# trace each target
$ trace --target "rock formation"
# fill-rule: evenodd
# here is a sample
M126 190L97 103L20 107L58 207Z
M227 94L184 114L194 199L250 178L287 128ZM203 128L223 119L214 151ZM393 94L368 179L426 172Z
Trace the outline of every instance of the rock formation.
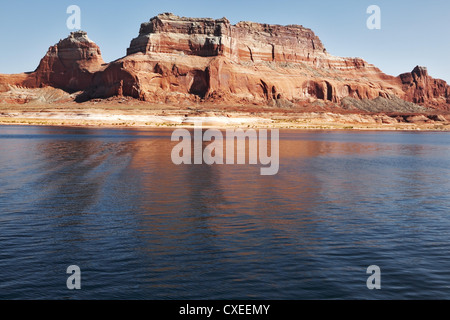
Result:
M62 40L57 44L49 48L46 54L41 60L39 65L33 73L16 75L0 75L0 91L5 90L6 85L22 86L32 88L49 86L61 89L70 92L82 91L92 86L92 81L95 73L103 69L105 64L102 58L99 47L87 37L87 33L82 31L77 31L70 34L67 38Z
M131 41L126 57L114 63L123 64L124 68L137 76L139 98L146 100L162 100L177 96L193 95L201 99L248 103L266 103L272 100L285 99L292 102L309 98L326 100L336 102L347 96L370 99L391 94L400 95L402 90L392 86L397 82L395 78L385 75L378 69L360 59L352 59L340 58L329 55L318 37L309 29L296 25L284 26L242 22L232 26L226 18L216 20L183 18L170 14L162 14L141 25L139 36ZM365 83L360 83L360 77L371 78Z
M405 93L405 99L412 102L432 107L438 107L450 104L450 88L444 80L436 79L429 76L426 68L417 66L411 73L404 73L399 76L402 82L403 87L402 88Z
M386 75L377 68L361 59L336 57L328 53L320 40L311 30L298 25L285 26L243 22L233 25L227 19L185 18L166 13L157 16L142 24L138 37L132 40L126 56L108 64L104 63L98 46L89 40L85 32L75 32L49 49L34 73L18 75L0 75L0 91L6 91L8 85L31 87L50 86L70 92L82 91L77 101L115 96L129 96L146 101L175 103L181 100L208 101L218 103L271 104L295 106L298 102L321 100L340 105L344 98L362 100L384 99L388 101L393 97L428 107L447 108L450 101L450 88L445 81L431 78L425 68L417 67L410 73L406 73L397 77Z
M69 37L61 41L54 46L50 47L47 53L41 61L36 71L36 79L39 84L52 86L69 91L78 91L87 89L91 86L94 74L102 69L103 61L99 47L87 37L87 33L82 31L72 32Z

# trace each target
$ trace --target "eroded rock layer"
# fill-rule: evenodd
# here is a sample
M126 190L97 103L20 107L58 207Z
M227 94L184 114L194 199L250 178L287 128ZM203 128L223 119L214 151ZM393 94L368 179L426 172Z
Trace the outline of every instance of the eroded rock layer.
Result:
M0 91L6 91L9 85L31 87L50 86L72 92L82 91L77 101L114 96L129 96L146 101L176 103L182 100L205 101L220 103L269 104L294 106L298 102L321 100L339 104L345 99L372 100L380 97L388 101L393 97L428 107L447 108L450 101L450 88L445 81L431 78L425 68L417 67L411 72L396 77L384 74L379 69L359 58L346 58L336 57L328 53L320 40L311 30L298 25L285 26L243 22L233 25L227 19L185 18L166 13L157 16L142 24L138 37L132 40L126 56L108 64L104 63L98 46L88 38L86 32L76 32L49 49L34 73L18 75L0 75Z

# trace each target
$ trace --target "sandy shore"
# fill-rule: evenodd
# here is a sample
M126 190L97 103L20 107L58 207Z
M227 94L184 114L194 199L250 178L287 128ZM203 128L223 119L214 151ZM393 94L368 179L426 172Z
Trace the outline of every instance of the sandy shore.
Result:
M450 131L450 121L433 121L429 119L425 121L418 121L413 123L397 121L394 117L383 114L361 114L351 113L345 114L329 112L288 112L280 111L268 112L264 110L250 111L240 111L224 109L214 109L210 110L163 108L157 106L136 109L127 107L91 106L75 108L71 107L45 108L34 106L21 107L15 106L11 107L3 106L0 110L0 125L39 125L62 126L127 127L192 127L197 123L205 127L230 128L240 127L245 128L323 129L350 130L417 130Z

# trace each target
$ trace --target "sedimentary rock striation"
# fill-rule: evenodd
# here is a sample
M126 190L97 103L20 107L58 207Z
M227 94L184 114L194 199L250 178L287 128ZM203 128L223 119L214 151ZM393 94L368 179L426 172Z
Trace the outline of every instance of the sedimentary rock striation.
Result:
M446 105L450 105L450 86L443 80L430 77L426 68L417 66L411 73L404 73L399 76L403 86L402 88L405 93L405 100L420 104L437 107Z
M103 61L99 47L92 41L87 36L86 32L78 31L80 32L72 32L69 37L61 41L54 46L50 47L47 53L41 61L35 73L37 82L40 84L52 86L70 91L75 91L84 90L90 87L95 73L102 70Z
M99 47L87 37L87 33L82 31L77 31L70 34L67 38L60 41L55 45L50 47L37 68L34 72L28 74L10 75L0 75L0 90L7 88L7 85L21 86L33 88L49 86L65 90L70 92L85 90L91 86L95 74L103 69L104 64Z
M76 32L49 49L36 71L30 74L12 75L0 75L0 91L6 91L9 85L31 87L50 86L72 92L79 92L78 101L115 96L128 96L147 101L175 103L181 100L208 101L219 103L272 104L295 106L296 102L319 100L340 104L345 98L362 100L380 98L388 100L394 97L428 107L447 108L450 101L450 88L445 81L431 78L424 67L417 67L411 72L396 77L385 74L379 69L359 58L341 58L329 54L320 40L311 30L299 25L280 26L242 21L233 26L227 19L186 18L166 13L157 16L142 24L138 36L132 40L126 56L108 64L104 63L98 46L88 38L85 32Z

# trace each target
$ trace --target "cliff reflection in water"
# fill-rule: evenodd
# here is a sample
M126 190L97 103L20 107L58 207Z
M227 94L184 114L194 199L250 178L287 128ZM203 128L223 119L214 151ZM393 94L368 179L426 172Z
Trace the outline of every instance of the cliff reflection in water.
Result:
M259 298L264 299L357 298L448 298L450 261L447 255L449 250L450 170L450 146L446 134L433 133L341 132L280 131L280 169L276 176L260 176L260 165L174 165L171 160L171 151L176 142L170 142L171 130L6 127L0 133L0 279L0 298L213 299ZM373 264L379 265L383 273L383 290L377 292L366 289L366 267ZM82 291L68 292L65 286L67 266L77 264L82 270Z

